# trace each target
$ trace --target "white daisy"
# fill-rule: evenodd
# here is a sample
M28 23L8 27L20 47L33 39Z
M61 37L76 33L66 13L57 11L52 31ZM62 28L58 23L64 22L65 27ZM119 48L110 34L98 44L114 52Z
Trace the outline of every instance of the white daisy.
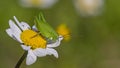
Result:
M97 15L102 11L103 7L104 0L74 0L74 2L77 12L81 14L83 16L96 16Z
M49 8L53 6L58 0L20 0L20 4L25 7L31 7L44 8Z
M17 25L11 20L9 20L9 24L10 28L6 29L7 34L14 39L21 43L22 43L21 46L24 50L28 51L28 52L26 60L26 64L29 65L33 64L37 59L37 57L42 57L48 55L53 55L57 58L58 58L58 54L56 50L52 48L59 46L61 41L63 38L62 36L59 36L58 41L57 39L55 43L47 44L47 41L35 31L33 30L37 30L35 26L34 25L32 29L27 23L23 22L19 22L15 16L14 17L15 22L16 20Z

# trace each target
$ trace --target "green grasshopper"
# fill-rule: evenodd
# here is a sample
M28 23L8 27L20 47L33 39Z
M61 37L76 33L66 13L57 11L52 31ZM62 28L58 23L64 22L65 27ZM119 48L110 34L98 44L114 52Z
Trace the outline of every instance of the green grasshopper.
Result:
M58 39L59 35L58 34L46 21L42 13L41 12L37 18L36 16L35 23L35 24L38 30L43 37L47 39L47 41L54 42Z

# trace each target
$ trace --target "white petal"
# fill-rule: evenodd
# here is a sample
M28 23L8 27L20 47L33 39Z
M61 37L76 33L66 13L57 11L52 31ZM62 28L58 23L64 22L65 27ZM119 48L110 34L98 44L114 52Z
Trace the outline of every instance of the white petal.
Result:
M33 52L36 56L41 57L46 56L46 49L38 48L34 50L33 51Z
M59 37L59 41L63 40L63 36L60 35Z
M24 7L32 7L32 3L30 2L33 0L20 0L20 4Z
M51 48L46 48L46 53L49 55L53 55L57 58L58 58L58 54L56 50Z
M12 39L19 41L14 37L13 33L10 28L8 29L6 29L7 34L12 38L14 38Z
M55 43L47 44L47 47L58 47L60 45L60 41L58 39Z
M26 22L22 22L20 23L23 29L23 30L27 30L31 28L30 27Z
M42 8L49 8L53 6L57 1L58 3L58 0L41 0L41 3L39 7Z
M27 51L28 49L29 51L31 47L30 46L22 45L21 46L22 48Z
M13 34L12 33L12 32L10 28L8 29L6 29L7 34L8 34L11 38Z
M14 19L19 27L22 29L22 27L20 23L14 15Z
M22 30L26 30L30 28L30 27L27 23L23 22L20 23L14 15L14 19L18 25Z
M15 25L15 23L11 20L9 20L9 23L11 31L13 35L18 41L22 43L21 39L20 38L21 30L17 27L19 26Z
M29 50L28 53L26 60L26 64L29 65L34 64L32 63L36 63L34 62L38 59L37 58L33 53L32 50Z
M39 4L36 4L32 1L34 0L19 0L22 2L20 2L23 7L32 7L45 8L49 8L53 6L57 1L58 3L58 0L37 0L38 2L37 3Z
M34 25L33 24L32 28L34 31L38 31L37 27Z
M59 39L54 43L48 44L47 47L58 47L60 45L61 41L63 38L64 37L59 37Z

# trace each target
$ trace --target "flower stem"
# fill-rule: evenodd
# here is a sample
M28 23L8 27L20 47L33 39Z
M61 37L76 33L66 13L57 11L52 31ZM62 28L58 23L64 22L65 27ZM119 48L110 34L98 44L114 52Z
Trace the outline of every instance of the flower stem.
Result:
M24 59L26 58L28 51L25 51L24 53L17 63L15 67L16 68L20 68L20 66Z

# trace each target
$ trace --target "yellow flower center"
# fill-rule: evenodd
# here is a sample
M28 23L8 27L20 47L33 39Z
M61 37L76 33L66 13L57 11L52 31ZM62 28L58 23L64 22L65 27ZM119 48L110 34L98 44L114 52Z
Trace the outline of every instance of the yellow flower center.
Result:
M64 24L62 24L58 26L57 29L58 34L63 36L65 38L63 39L67 41L70 40L70 31L68 27Z
M40 0L31 0L31 3L36 6L40 5Z
M46 40L36 32L32 30L26 30L22 32L21 35L21 39L25 45L30 46L31 46L31 49L42 48L46 48Z

